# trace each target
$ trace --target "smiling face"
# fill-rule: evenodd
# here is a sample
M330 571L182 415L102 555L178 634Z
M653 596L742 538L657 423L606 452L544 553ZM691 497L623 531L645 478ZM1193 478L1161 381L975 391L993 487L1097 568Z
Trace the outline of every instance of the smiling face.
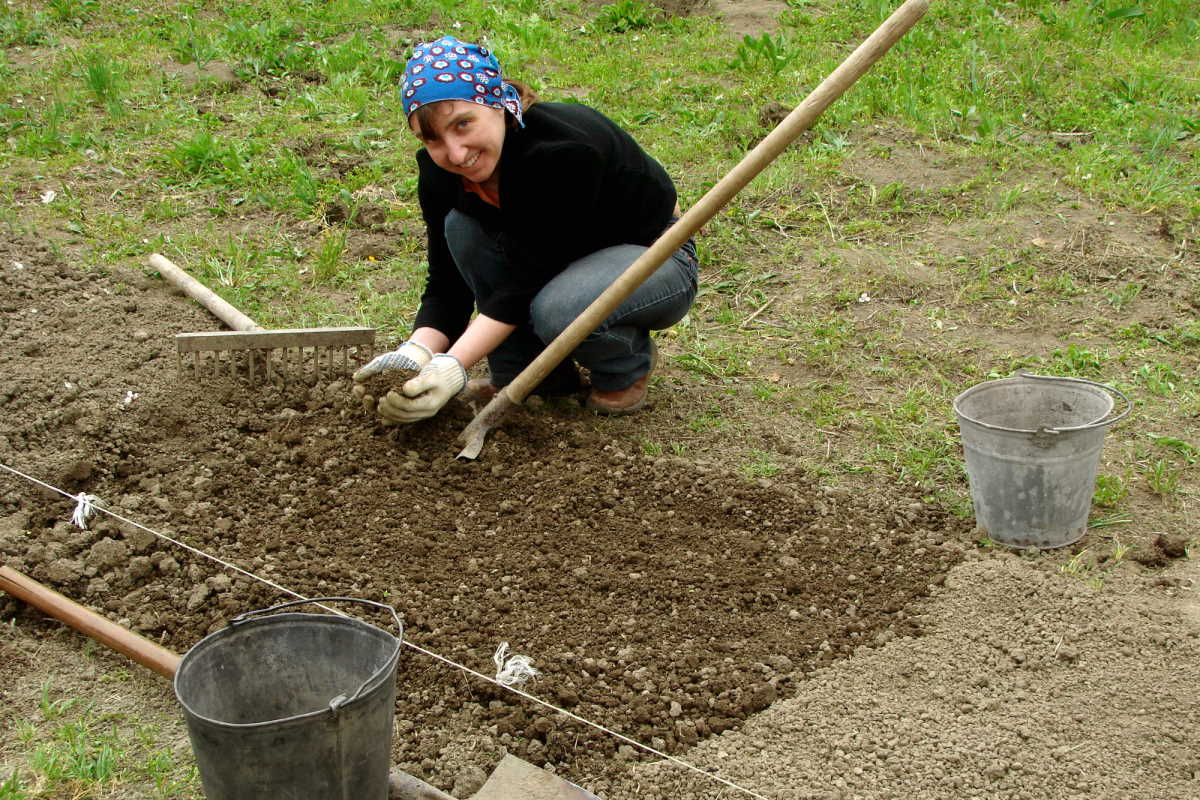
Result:
M498 166L506 129L505 112L500 108L459 100L446 100L418 108L409 117L410 130L422 141L434 162L441 168L477 183L483 183L494 177Z

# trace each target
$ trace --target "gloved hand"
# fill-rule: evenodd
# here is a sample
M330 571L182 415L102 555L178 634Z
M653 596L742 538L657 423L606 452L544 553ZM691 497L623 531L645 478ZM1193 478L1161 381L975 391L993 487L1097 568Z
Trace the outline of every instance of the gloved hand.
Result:
M458 359L448 354L437 354L421 370L418 375L405 383L400 392L390 391L378 404L378 412L385 420L395 423L409 423L432 417L453 397L463 390L467 382L467 374Z
M364 382L377 375L392 371L404 371L409 372L418 371L433 358L433 352L427 347L411 340L403 343L394 351L379 355L356 371L353 376L354 384L352 392L369 414L376 409L376 398L368 392Z
M433 353L428 347L413 341L407 341L394 351L379 355L354 373L353 378L356 382L363 382L377 374L393 370L405 370L418 371L433 358Z

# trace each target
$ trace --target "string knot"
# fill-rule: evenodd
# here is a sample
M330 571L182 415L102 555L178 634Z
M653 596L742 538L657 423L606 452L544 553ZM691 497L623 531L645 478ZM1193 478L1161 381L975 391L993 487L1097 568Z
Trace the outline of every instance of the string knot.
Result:
M497 669L495 678L497 682L506 687L516 686L531 678L537 677L540 673L532 665L531 659L524 655L508 655L509 643L502 642L492 657Z
M99 497L81 492L73 498L77 503L72 516L72 523L82 530L87 530L87 521L95 511L96 506L99 505Z

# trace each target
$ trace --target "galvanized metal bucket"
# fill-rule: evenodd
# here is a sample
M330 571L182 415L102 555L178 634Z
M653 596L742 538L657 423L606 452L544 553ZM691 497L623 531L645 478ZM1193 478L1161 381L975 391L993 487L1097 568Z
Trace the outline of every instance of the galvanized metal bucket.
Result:
M985 382L969 388L954 399L954 409L958 419L977 526L995 543L1013 547L1057 548L1076 542L1086 531L1106 429L1129 413L1131 406L1126 395L1109 386L1075 378L1033 375L1021 372L1017 376ZM1125 410L1113 417L1114 393L1125 402Z
M287 798L320 798L324 800L387 800L397 670L403 627L392 607L356 598L327 597L291 602L238 616L225 628L202 639L183 656L174 679L175 692L184 712L204 791L208 800L283 800ZM400 633L398 637L354 618L327 614L273 613L296 605L335 601L361 603L389 611Z

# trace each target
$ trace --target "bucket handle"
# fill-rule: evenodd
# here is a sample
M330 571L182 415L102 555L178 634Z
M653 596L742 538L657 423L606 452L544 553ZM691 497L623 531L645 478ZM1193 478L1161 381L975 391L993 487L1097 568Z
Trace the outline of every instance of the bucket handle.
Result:
M254 617L296 606L308 604L318 604L330 601L357 603L370 606L390 613L399 631L399 635L396 639L396 654L400 650L403 640L403 624L395 610L392 606L360 598L332 596L294 600L263 609L248 611L230 620L228 624L230 628L243 623ZM362 683L352 696L348 697L342 693L329 701L329 708L335 715L341 707L358 699L369 684L373 682L379 673L378 672Z
M1111 393L1121 398L1126 406L1123 411L1110 419L1071 427L1057 428L1044 428L1037 433L1061 433L1071 431L1083 431L1087 428L1107 427L1123 419L1133 410L1133 404L1123 391L1107 384L1100 384L1093 380L1088 380L1084 378L1068 378L1061 375L1038 375L1022 370L1017 373L1023 378L1032 378L1036 380L1057 380L1061 383L1078 384L1086 384Z
M1125 404L1125 409L1112 418L1083 425L1053 428L1044 427L1036 431L1028 431L1039 437L1049 438L1061 433L1092 429L1098 427L1104 427L1114 424L1129 414L1132 409L1132 403L1125 393L1115 387L1085 379L1061 376L1052 376L1033 374L1019 368L1016 377L1052 382L1060 382L1085 384L1118 395ZM1008 431L1012 429L992 425L978 420L972 420L972 423L991 430Z

